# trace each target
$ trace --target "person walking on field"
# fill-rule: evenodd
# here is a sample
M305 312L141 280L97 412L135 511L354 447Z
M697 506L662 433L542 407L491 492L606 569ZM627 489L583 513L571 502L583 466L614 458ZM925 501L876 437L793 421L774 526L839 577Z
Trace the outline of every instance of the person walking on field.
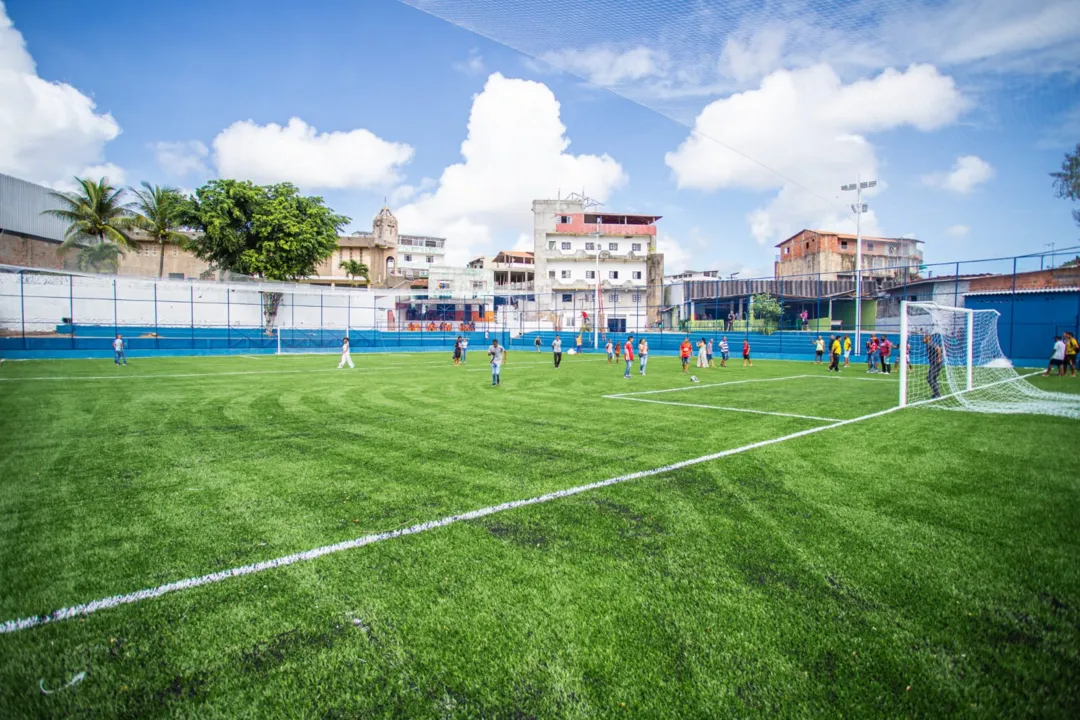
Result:
M114 351L114 363L119 366L122 365L126 366L126 358L123 339L121 334L117 334L112 344Z
M467 356L468 340L467 336L461 336L461 363L466 364L467 360Z
M556 335L552 343L554 368L558 369L560 367L562 354L562 344L560 336Z
M541 353L541 347L542 343L541 339L538 334L534 341L535 351L537 354Z
M698 357L697 366L700 368L708 368L706 340L703 338L699 340L698 347Z
M462 349L461 348L461 338L462 337L458 336L455 341L453 351L453 364L456 366L460 365Z
M581 355L583 346L582 334L578 333L580 334L576 337L576 353Z
M714 355L714 343L712 338L710 338L707 343L706 352L707 365L711 368L715 368Z
M647 339L643 337L639 343L639 369L640 375L645 376L646 374L646 369L648 358L648 344Z
M831 371L839 372L839 363L841 352L841 344L839 338L835 336L831 336L830 351L830 363L828 369Z
M814 341L815 355L814 364L821 364L825 348L823 338L819 335L817 339Z
M620 342L615 338L613 338L614 344L615 360L617 364L621 360L621 356L622 346Z
M750 345L748 339L744 339L743 348L743 367L752 366L752 361L750 357Z
M689 337L686 336L680 346L679 354L681 361L684 374L688 372L688 366L689 360L692 354L692 348Z
M343 338L340 363L339 361L338 369L342 369L347 364L350 369L354 368L354 364L351 359L350 348L350 341L347 336Z
M879 350L881 365L881 369L884 374L891 374L891 351L893 346L891 342L886 336L882 336L881 340L879 343Z
M1048 376L1053 368L1057 368L1057 376L1065 376L1064 365L1066 350L1066 346L1060 336L1055 336L1052 354L1047 370L1043 374L1043 376Z
M614 358L614 349L612 341L608 338L605 348L607 356L607 363L612 365Z
M1071 377L1076 377L1077 373L1077 357L1080 350L1080 344L1075 336L1072 332L1064 331L1065 353L1065 361L1064 370L1068 374L1071 368Z
M625 345L625 366L624 379L630 380L631 376L631 369L634 358L634 352L633 335L629 335Z
M501 367L505 358L505 349L499 344L497 339L493 339L492 344L488 350L488 354L491 359L492 379L492 387L501 385Z
M727 367L727 362L730 358L730 354L729 345L725 335L719 343L719 347L721 355L721 367Z
M850 356L852 348L852 344L850 336L844 335L843 347L844 367L846 368L850 366Z

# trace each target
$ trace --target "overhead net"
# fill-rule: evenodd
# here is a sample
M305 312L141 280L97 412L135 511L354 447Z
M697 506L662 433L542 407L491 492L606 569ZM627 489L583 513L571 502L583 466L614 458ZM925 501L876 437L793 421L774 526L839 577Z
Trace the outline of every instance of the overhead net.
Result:
M1044 391L1026 379L1039 371L1021 374L1002 353L998 338L998 312L993 310L975 310L945 307L930 303L905 303L906 327L901 335L901 382L902 402L908 405L925 403L936 408L1007 414L1041 414L1080 419L1080 394Z

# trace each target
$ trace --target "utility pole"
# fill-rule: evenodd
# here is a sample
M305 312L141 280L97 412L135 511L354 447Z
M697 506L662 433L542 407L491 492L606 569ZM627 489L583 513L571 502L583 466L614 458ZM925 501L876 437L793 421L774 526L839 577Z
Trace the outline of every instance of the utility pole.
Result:
M862 266L861 257L862 253L861 240L861 215L867 211L868 206L861 201L861 194L864 189L876 187L876 180L866 181L861 181L861 177L857 177L857 183L843 185L840 191L856 191L856 203L850 206L856 217L857 234L856 241L856 266L855 339L855 348L857 356L861 347L861 324Z
M1049 248L1051 253L1051 269L1053 268L1056 260L1055 255L1055 242L1051 242L1049 243L1045 243L1044 246Z

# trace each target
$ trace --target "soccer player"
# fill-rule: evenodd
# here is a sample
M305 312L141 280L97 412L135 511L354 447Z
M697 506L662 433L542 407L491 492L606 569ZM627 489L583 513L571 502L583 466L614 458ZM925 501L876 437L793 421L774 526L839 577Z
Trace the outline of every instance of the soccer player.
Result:
M467 362L467 356L468 340L467 336L462 336L460 346L461 344L461 363L464 364Z
M608 339L605 346L606 351L607 355L607 360L608 364L612 364L614 357L614 349L612 341Z
M1057 376L1065 376L1064 368L1064 364L1066 352L1066 346L1060 336L1055 336L1052 354L1047 370L1043 374L1043 376L1048 376L1052 368L1057 368Z
M126 366L126 357L124 347L124 342L121 334L117 334L112 344L114 351L114 363L118 366L122 364Z
M496 386L501 385L501 369L505 356L505 349L499 345L497 339L493 339L492 344L487 351L491 359L492 379L492 386Z
M879 350L881 363L881 369L884 374L891 374L891 357L892 343L886 336L882 336L879 346Z
M938 380L943 368L944 360L944 355L942 347L935 338L928 334L924 334L923 339L926 350L929 367L928 368L927 381L932 393L932 398L940 398L941 396Z
M460 365L462 352L461 344L462 340L461 336L458 336L455 341L453 351L453 364L456 366Z
M538 334L534 342L535 350L537 354L541 353L541 347L542 343L541 339Z
M1075 336L1072 332L1067 331L1063 333L1065 345L1065 362L1064 369L1067 374L1071 368L1071 375L1076 378L1077 370L1077 356L1080 349L1080 344Z
M630 373L634 358L633 335L629 335L625 345L625 366L624 379L630 379L631 375Z
M560 336L556 335L552 343L554 366L557 370L560 367L562 354L562 344Z
M822 336L819 335L817 339L814 341L815 355L814 364L821 364L824 352L824 342Z
M689 336L685 336L680 346L679 354L681 361L684 374L688 372L688 368L689 360L692 354L692 346L690 342Z
M714 355L714 343L712 337L708 341L706 351L706 355L708 367L715 368Z
M742 350L743 354L743 367L752 366L752 361L750 357L750 345L747 337L744 341Z
M642 337L639 343L639 369L640 375L645 376L646 374L646 369L648 358L648 343L646 338Z
M868 373L876 373L877 369L876 364L878 352L878 344L876 335L871 335L866 343L867 353Z
M852 348L852 344L850 336L845 335L843 343L844 363L845 368L850 366L850 355Z
M841 344L838 336L831 336L830 351L830 363L828 367L829 370L839 372L839 363L841 351Z
M341 358L337 369L342 369L347 364L351 370L355 366L351 359L350 348L350 341L347 336L343 338L341 356Z
M583 346L582 334L578 333L580 334L576 337L576 353L581 355Z
M721 367L727 367L727 362L730 357L729 345L725 336L723 336L719 344L719 348L721 353Z

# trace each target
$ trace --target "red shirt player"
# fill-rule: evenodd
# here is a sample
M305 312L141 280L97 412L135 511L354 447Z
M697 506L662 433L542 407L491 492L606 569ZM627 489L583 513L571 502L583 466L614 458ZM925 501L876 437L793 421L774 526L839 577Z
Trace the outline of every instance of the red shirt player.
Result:
M750 358L750 347L748 339L744 339L743 347L743 351L744 367L748 366L752 366L752 362Z
M624 344L625 356L625 360L628 362L634 361L633 340L629 340Z
M692 346L687 336L680 346L680 356L684 373L688 372L688 367L689 359L692 354Z

